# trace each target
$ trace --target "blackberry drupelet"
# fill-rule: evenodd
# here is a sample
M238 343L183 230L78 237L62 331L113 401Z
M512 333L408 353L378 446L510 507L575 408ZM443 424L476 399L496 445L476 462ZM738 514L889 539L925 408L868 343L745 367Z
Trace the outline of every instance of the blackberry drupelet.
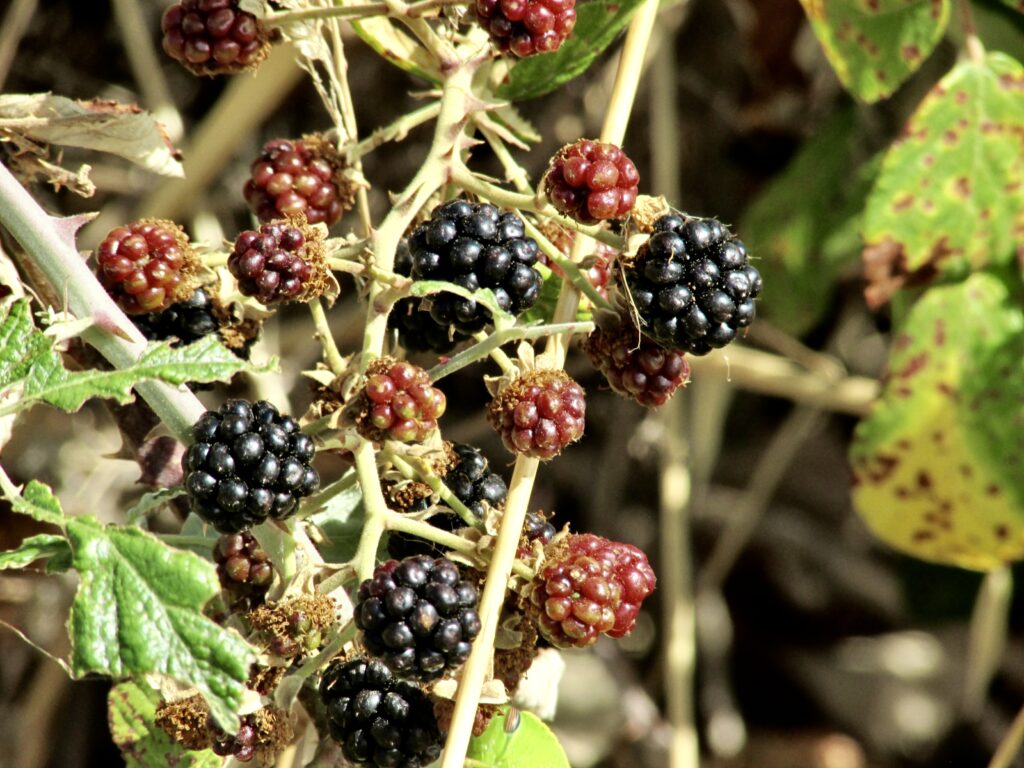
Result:
M196 75L213 75L237 73L254 68L267 56L270 46L269 37L262 23L253 15L240 9L238 0L182 0L166 9L162 19L163 47L165 52Z
M219 579L223 588L244 598L262 598L273 580L273 568L268 554L250 532L221 535L215 546L213 554Z
M244 295L254 297L266 305L291 301L303 301L317 294L316 286L325 270L322 238L315 228L295 224L301 221L301 215L297 221L281 220L262 224L259 230L243 231L236 240L233 251L228 260L228 267L232 275L238 280L239 288Z
M222 533L238 533L270 517L285 519L297 509L299 499L309 495L319 487L319 475L311 465L315 450L313 439L301 432L295 419L281 415L275 407L264 400L251 404L242 400L230 400L217 411L207 411L193 427L194 443L183 456L185 483L193 511Z
M396 674L426 681L438 678L461 665L469 656L472 641L480 631L480 620L477 610L479 595L472 582L462 580L457 566L445 558L434 559L426 556L415 556L399 561L391 560L377 567L373 577L360 584L355 607L355 622L362 633L362 642L372 656L381 658Z
M215 755L226 757L230 756L240 762L250 762L255 755L258 735L253 725L251 716L243 716L237 734L228 734L216 726L211 726L213 742L211 748Z
M571 33L576 22L575 0L476 0L476 14L482 26L487 29L493 42L502 52L521 57L558 50Z
M452 448L457 457L457 463L443 476L443 481L459 500L463 502L478 519L482 519L485 511L484 501L493 508L501 508L507 497L507 485L501 476L491 471L487 460L480 449L467 444L453 443Z
M717 220L692 218L671 213L656 220L651 238L641 247L634 262L624 271L630 300L641 320L644 333L666 348L702 355L725 346L735 338L739 330L750 325L755 315L755 301L762 288L761 275L749 264L746 247Z
M353 764L384 767L423 768L439 757L443 741L431 701L425 693L413 684L397 679L390 669L380 661L357 659L348 661L335 660L324 673L319 686L320 697L325 706L329 733L341 745L345 758Z
M469 291L490 287L500 308L518 316L534 305L540 296L542 277L533 266L538 260L538 247L534 240L526 236L523 221L513 212L501 212L491 204L475 204L462 200L455 200L437 207L428 221L418 226L409 240L411 262L410 273L413 280L441 280L453 283ZM451 293L444 292L429 297L430 318L453 337L455 333L470 335L483 329L490 320L490 312L476 301Z

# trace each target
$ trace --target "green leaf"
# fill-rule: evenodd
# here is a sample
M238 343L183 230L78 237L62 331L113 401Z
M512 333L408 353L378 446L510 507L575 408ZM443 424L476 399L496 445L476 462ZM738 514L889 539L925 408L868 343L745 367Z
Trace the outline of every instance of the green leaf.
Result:
M0 398L10 401L4 409L7 413L21 410L38 400L70 412L78 410L85 401L93 397L113 398L121 404L132 400L132 387L141 382L154 379L172 383L226 381L241 370L253 370L253 366L237 357L212 335L189 345L172 349L166 341L151 345L133 366L113 371L89 370L72 372L64 368L61 356L52 348L55 341L35 328L27 298L12 304L8 310L0 310Z
M64 555L70 551L67 540L62 536L47 534L41 534L24 539L16 549L0 553L0 570L15 569L23 568L40 559Z
M27 515L38 521L62 527L65 523L64 514L59 501L48 486L35 480L28 482L19 495L13 492L8 493L5 489L5 495L11 502L13 511Z
M183 487L163 489L145 493L126 513L128 524L135 525L158 510L170 501L186 493Z
M496 715L481 736L472 739L467 756L490 768L535 768L540 765L546 768L571 768L568 760L555 735L535 714L521 711L518 715L518 722L511 733L506 731L506 713Z
M71 665L76 674L101 673L117 678L159 673L200 689L216 722L229 729L236 722L234 712L241 699L254 651L236 632L222 628L202 614L203 605L220 590L214 566L193 553L175 550L144 531L131 527L105 527L93 518L70 518L67 529L73 552L73 564L82 579L70 613L69 627L72 643Z
M889 150L865 211L865 269L869 283L867 295L873 306L885 302L899 287L928 283L937 275L956 278L991 264L1010 264L1024 229L1024 66L1002 54L991 54L984 64L963 61L932 90L913 115L902 136Z
M1024 316L1021 301L998 276L980 272L961 283L931 288L915 303L895 337L886 382L880 401L858 427L851 449L855 506L872 530L891 545L922 559L984 571L1024 557Z
M942 37L948 21L950 9L950 0L801 0L813 28L841 82L855 96L867 102L873 102L890 95L924 62Z
M536 98L554 90L583 73L626 26L641 0L591 0L576 6L577 20L573 32L557 51L535 55L519 61L513 66L506 79L497 90L497 96L513 101Z
M761 300L760 310L783 330L799 335L810 329L828 309L833 299L829 291L845 271L859 271L861 248L860 228L864 205L880 164L880 156L861 164L856 147L857 122L853 110L840 111L808 141L781 175L765 188L747 212L738 229L767 285L786 286L784 291L769 291Z
M119 748L128 768L154 768L161 765L170 768L218 768L223 760L209 750L191 751L176 743L156 723L156 711L161 699L158 693L144 686L131 682L125 682L113 686L108 695L108 720L113 741Z
M357 549L365 518L365 511L361 489L358 484L354 484L329 500L323 510L310 516L309 521L318 527L323 534L324 540L318 543L318 548L325 562L336 564L347 563L352 559Z

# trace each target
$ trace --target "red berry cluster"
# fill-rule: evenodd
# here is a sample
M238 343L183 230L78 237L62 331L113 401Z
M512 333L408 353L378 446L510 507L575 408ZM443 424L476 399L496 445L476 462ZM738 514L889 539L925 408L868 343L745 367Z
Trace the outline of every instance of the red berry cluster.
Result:
M583 348L594 366L604 374L613 391L649 408L664 405L676 390L689 381L689 366L682 352L663 348L639 333L631 321L626 321L610 327L599 327L587 337L583 344Z
M238 0L182 0L166 10L162 19L163 47L167 54L198 75L211 75L237 73L255 67L267 56L270 43L264 27L255 16L240 9Z
M621 637L633 630L641 602L653 591L656 580L643 552L631 545L612 541L589 534L569 536L555 545L555 550L528 590L530 607L542 635L556 647L585 647L595 643L600 634Z
M633 209L638 193L639 175L635 166L620 148L612 144L588 140L580 140L562 148L553 158L544 180L546 193L556 209L582 223L594 223L598 221L623 218Z
M262 222L302 213L311 224L324 223L330 227L354 204L354 191L337 176L342 162L328 143L315 136L297 140L275 139L265 144L260 155L251 165L251 178L244 184L243 193L249 206Z
M159 311L188 298L194 290L191 280L194 271L193 256L186 236L179 226L169 221L145 219L112 229L98 247L96 257L100 281L125 312L135 314Z
M559 49L572 31L576 22L575 0L476 0L476 12L482 26L487 29L492 40L503 53L511 53L519 57L526 57L539 53L551 52Z
M446 409L446 399L444 393L430 384L430 379L426 371L410 363L389 358L383 358L372 362L367 371L367 381L365 387L365 410L357 418L357 426L361 434L372 440L392 439L403 442L423 442L437 427L437 421Z
M488 418L493 428L499 432L506 447L513 452L541 459L551 459L582 436L584 428L585 396L583 389L562 370L539 369L528 372L512 381L489 405Z
M286 220L262 224L259 231L244 231L238 237L228 263L229 271L238 279L240 291L245 295L254 297L264 304L300 300L305 296L307 286L316 272L315 266L316 254L313 247L307 247L307 238L310 233Z
M248 594L264 593L273 580L273 569L267 553L259 544L255 537L249 532L221 535L213 551L221 586L230 591Z

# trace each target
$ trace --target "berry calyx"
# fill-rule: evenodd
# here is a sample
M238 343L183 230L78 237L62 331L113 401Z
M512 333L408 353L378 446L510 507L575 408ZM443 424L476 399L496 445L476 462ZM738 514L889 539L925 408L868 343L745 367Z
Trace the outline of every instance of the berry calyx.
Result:
M502 53L510 53L520 58L558 50L571 33L576 22L575 0L476 0L476 13L481 25L489 32L491 39Z
M165 10L161 26L163 34L162 45L165 52L195 74L210 75L231 74L254 69L267 57L270 47L269 35L262 22L252 14L241 10L238 0L181 0Z
M583 389L562 370L539 369L528 372L510 382L488 406L488 421L501 436L504 444L511 452L546 460L558 455L563 449L580 438L584 432L585 396Z
M362 631L362 642L371 655L379 658L398 675L427 681L436 679L460 666L469 656L472 642L480 631L480 618L477 612L479 596L476 586L471 581L463 580L455 563L445 558L434 559L426 556L413 556L400 561L392 560L377 567L372 577L360 585L354 610L356 626Z
M239 289L244 295L253 297L266 305L284 302L302 302L322 294L327 284L328 272L324 252L325 235L321 229L307 225L301 216L263 224L258 231L244 231L238 237L228 261L228 268L239 284Z
M320 697L325 705L328 728L331 737L341 744L344 757L355 765L390 766L409 768L424 768L439 757L443 741L431 701L424 692L412 684L398 679L386 665L377 660L354 659L349 661L335 660L324 673L319 686Z
M606 327L600 325L583 341L583 348L594 366L603 373L613 391L646 407L663 406L676 390L688 382L690 370L682 352L664 348L642 335L628 318L619 318L617 322Z
M446 400L444 393L431 385L429 375L421 368L410 363L387 357L373 361L367 369L365 387L355 403L359 411L356 417L356 426L359 433L368 439L379 441L391 439L403 442L423 442L437 427L437 420L445 412Z
M110 295L127 314L139 314L160 311L192 295L197 264L195 255L183 230L172 221L144 219L112 229L97 248L96 255L98 277Z
M296 420L282 414L270 403L261 401L251 404L243 400L230 400L218 410L206 412L195 424L192 431L194 443L183 455L184 483L194 513L222 533L235 533L245 530L267 518L284 519L296 511L299 500L319 488L319 475L311 464L316 449L311 437L302 433Z
M612 144L583 139L563 147L554 156L543 181L545 192L556 209L582 223L593 223L604 220L622 219L633 209L638 192L639 175L635 166L620 148Z
M310 224L323 223L330 226L339 221L343 213L355 204L356 186L342 175L345 165L342 157L330 142L317 135L308 135L296 140L276 139L267 142L251 165L251 175L243 187L243 194L248 205L263 223L303 213Z
M640 318L642 331L663 347L701 355L725 346L735 338L739 330L750 325L755 316L755 301L762 289L761 275L750 265L746 247L718 220L693 218L673 213L661 217L653 224L653 233L624 271L627 300Z

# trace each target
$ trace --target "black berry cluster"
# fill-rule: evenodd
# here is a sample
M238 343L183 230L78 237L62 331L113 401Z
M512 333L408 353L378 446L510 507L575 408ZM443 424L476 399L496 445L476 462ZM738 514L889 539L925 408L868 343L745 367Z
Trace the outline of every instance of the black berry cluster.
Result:
M194 512L222 533L237 533L261 522L270 516L281 520L296 511L298 500L319 488L319 475L311 465L315 449L312 439L301 432L295 419L281 415L275 407L264 400L251 404L242 400L230 400L218 410L205 413L193 427L194 443L184 455L185 485Z
M356 659L349 661L336 661L325 671L319 686L320 697L325 705L329 732L332 738L341 744L345 758L353 764L384 767L423 768L438 758L441 752L442 738L430 699L415 685L397 679L389 668L380 661Z
M487 459L479 449L468 444L454 443L452 449L458 458L456 463L445 475L443 479L447 486L469 509L478 519L482 519L485 511L484 502L495 508L500 508L506 500L508 491L506 483L500 475L490 471Z
M171 346L186 345L219 331L220 324L214 314L211 298L205 289L197 288L188 299L173 304L163 311L145 314L134 318L134 323L148 340L177 339Z
M453 283L469 291L490 287L501 309L517 315L532 307L540 297L542 277L533 266L538 260L538 246L534 240L526 236L523 221L513 212L500 212L495 206L454 200L435 209L430 220L418 226L409 240L409 261L396 263L396 272L409 275L415 280L440 280ZM450 349L459 339L482 330L490 320L490 311L476 301L451 293L443 292L396 308L399 331L418 322L432 321L441 331L430 336L423 332L411 338L407 331L404 339L419 347L426 346L437 351L436 345Z
M462 580L457 565L444 558L433 559L426 556L413 556L400 561L390 560L377 567L373 577L360 584L355 610L356 625L363 633L363 644L372 655L380 658L397 674L422 680L433 680L462 664L469 656L472 641L480 631L480 620L477 609L480 594L471 582Z
M736 337L738 330L746 327L754 320L756 299L762 288L760 273L748 263L746 247L717 220L692 218L670 213L655 222L652 235L640 250L633 264L626 269L626 282L632 303L642 322L643 331L666 348L702 355L726 345Z

